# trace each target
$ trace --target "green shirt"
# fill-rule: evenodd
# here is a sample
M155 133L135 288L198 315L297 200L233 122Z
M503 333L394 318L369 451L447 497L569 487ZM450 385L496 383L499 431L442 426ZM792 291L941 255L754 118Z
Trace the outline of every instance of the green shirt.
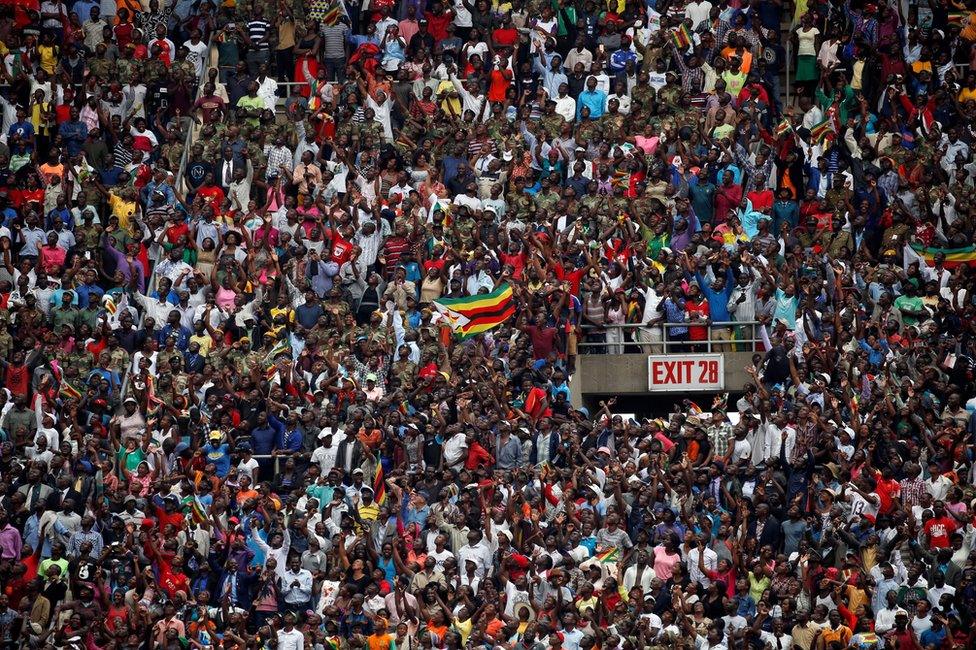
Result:
M140 463L145 459L145 454L142 448L137 447L136 449L130 452L124 446L119 449L117 456L120 464L131 473L135 472Z
M263 111L266 107L264 100L260 97L252 97L246 95L240 98L237 104L238 107L243 108L249 111L256 109ZM255 126L259 126L259 118L255 117L248 117L247 120L250 125Z
M921 311L924 307L923 301L918 296L912 296L902 295L895 299L894 304L895 308L902 310L907 310L913 312ZM918 317L903 313L902 318L905 325L916 325L920 320Z

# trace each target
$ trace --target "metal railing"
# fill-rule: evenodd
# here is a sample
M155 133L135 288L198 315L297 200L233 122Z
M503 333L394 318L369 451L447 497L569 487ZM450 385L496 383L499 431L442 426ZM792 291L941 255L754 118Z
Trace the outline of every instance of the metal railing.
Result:
M738 322L684 323L657 323L645 325L635 323L582 326L583 337L577 346L582 354L673 353L686 352L751 352L764 351L763 338L759 330L761 324L757 321ZM705 340L689 340L687 331L704 331ZM676 335L671 328L685 328L685 334Z

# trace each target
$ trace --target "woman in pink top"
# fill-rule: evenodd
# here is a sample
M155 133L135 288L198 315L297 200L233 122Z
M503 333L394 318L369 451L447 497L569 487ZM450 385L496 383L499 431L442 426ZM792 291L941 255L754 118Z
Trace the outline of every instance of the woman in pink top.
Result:
M653 155L655 152L660 142L660 138L654 133L654 126L650 124L644 126L643 134L630 137L626 137L625 140L633 144L647 155Z
M228 314L234 311L238 282L237 274L240 273L242 283L246 283L246 277L239 263L235 261L228 261L227 256L222 256L211 273L211 285L214 295L216 304ZM218 282L218 275L222 271L224 275L222 279Z
M656 577L663 581L667 581L672 577L675 566L681 561L681 557L678 551L676 540L670 537L662 544L653 548L654 562L653 566Z

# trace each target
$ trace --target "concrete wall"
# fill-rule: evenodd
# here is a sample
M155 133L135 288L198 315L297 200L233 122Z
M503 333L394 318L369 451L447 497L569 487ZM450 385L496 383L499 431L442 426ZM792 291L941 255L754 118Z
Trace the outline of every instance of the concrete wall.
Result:
M652 395L648 388L648 363L647 356L642 354L624 354L620 355L581 355L577 357L577 371L573 376L570 386L576 407L586 402L587 397L593 395ZM751 362L752 352L725 353L724 362L725 391L733 393L741 392L743 385L752 379L744 370L745 366ZM669 393L678 399L683 393Z

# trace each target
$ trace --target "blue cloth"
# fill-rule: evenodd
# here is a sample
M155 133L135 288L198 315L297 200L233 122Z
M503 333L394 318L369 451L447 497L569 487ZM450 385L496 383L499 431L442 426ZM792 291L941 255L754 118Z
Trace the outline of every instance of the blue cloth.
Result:
M270 418L268 426L254 428L251 432L251 444L253 453L257 455L267 455L271 454L279 437L279 433L274 427L270 425Z
M216 445L209 443L200 448L208 462L215 466L215 474L221 478L225 477L229 472L231 460L228 444L220 444Z
M68 152L71 156L75 156L82 151L83 146L88 135L88 129L86 124L80 121L71 121L69 120L61 124L58 130L59 134L66 145Z
M296 452L301 451L303 444L303 434L298 428L287 430L283 430L279 433L278 440L278 449L290 452Z
M585 90L578 95L577 110L577 120L581 119L582 109L586 106L590 111L590 119L593 120L597 119L603 115L607 98L607 94L603 91L597 90L593 91Z
M869 364L876 366L880 366L887 355L889 349L887 341L883 339L880 340L880 349L875 349L868 344L865 339L859 339L858 343L862 350L868 353L868 358Z
M724 288L720 291L716 291L706 282L704 277L700 273L696 273L695 277L699 285L701 291L708 301L709 305L709 313L710 317L713 322L729 322L733 320L728 309L728 303L734 284L734 280L731 269L727 269Z
M168 324L158 331L157 341L161 347L165 345L165 341L170 336L176 337L175 347L182 352L186 352L189 342L189 338L192 334L190 330L184 326L179 325L175 326Z

